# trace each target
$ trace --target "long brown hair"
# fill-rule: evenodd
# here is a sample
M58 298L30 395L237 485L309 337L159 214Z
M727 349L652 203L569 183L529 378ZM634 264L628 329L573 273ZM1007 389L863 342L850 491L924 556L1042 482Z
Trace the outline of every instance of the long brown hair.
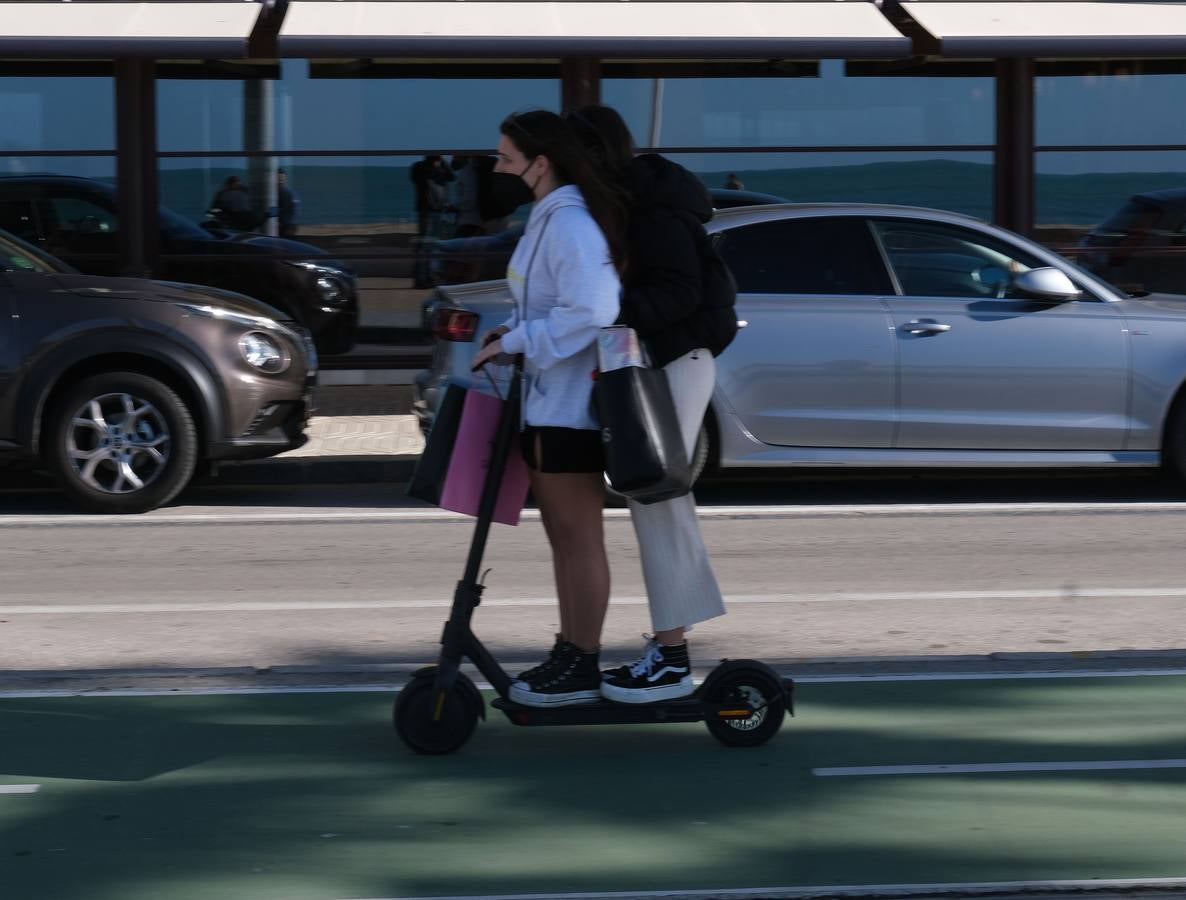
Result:
M621 115L611 107L600 105L588 105L566 112L564 119L582 144L607 176L616 182L622 180L637 151L633 137Z
M621 189L604 179L598 170L598 166L569 127L559 115L545 110L533 110L508 116L500 125L500 130L526 158L533 159L541 155L547 157L561 182L578 187L592 216L600 228L610 248L612 259L619 272L625 269L626 258L627 199Z

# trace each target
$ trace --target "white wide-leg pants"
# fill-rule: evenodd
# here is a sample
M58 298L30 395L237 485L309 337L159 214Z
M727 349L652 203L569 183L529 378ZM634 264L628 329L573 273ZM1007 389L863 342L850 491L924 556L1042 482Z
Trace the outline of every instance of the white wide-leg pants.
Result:
M693 494L645 506L630 500L629 506L639 545L643 572L654 630L661 631L684 627L724 614L726 610L699 527ZM689 458L693 456L696 440L715 384L715 362L709 350L694 350L670 363L665 367Z

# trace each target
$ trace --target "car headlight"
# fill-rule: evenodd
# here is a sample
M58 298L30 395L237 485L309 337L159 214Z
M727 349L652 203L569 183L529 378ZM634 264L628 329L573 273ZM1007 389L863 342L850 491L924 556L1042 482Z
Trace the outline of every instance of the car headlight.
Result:
M314 288L322 304L332 307L339 306L349 301L351 293L350 289L351 275L336 268L306 261L297 261L289 263L306 271L311 276Z
M290 366L290 358L278 341L263 332L250 332L239 338L238 345L244 360L257 369L268 374L278 374L283 372Z
M322 275L316 278L315 284L323 303L335 305L345 302L348 298L348 293L340 280L334 276Z

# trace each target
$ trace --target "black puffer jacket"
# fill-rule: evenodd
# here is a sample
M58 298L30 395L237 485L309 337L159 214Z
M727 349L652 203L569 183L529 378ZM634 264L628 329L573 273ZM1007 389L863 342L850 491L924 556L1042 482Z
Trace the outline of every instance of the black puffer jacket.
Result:
M661 367L691 351L708 345L705 317L710 314L702 306L702 262L697 247L697 233L712 216L712 202L706 187L689 170L656 154L635 156L622 183L631 198L627 265L623 277L620 322L632 326L648 346L653 366Z

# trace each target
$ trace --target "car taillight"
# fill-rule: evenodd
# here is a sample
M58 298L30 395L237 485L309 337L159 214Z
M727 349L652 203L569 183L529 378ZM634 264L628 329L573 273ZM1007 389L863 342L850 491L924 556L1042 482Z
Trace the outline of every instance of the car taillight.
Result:
M479 316L471 311L455 309L439 309L434 312L433 332L436 336L444 340L460 342L468 342L473 340L478 323Z

